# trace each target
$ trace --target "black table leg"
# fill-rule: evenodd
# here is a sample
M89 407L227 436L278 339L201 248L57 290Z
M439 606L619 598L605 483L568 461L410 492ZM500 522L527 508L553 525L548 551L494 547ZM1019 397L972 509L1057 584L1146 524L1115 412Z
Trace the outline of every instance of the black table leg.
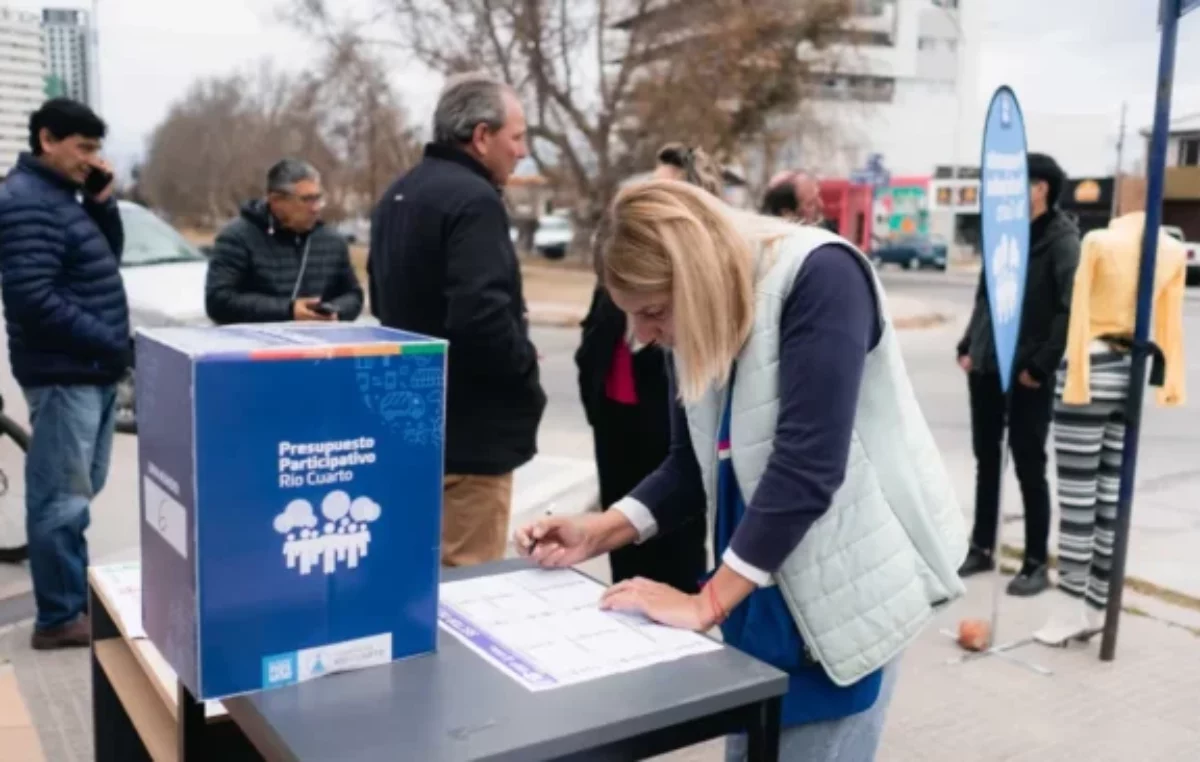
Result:
M206 755L206 719L204 702L197 701L180 680L177 686L179 728L177 732L178 756L179 762L199 762L209 759Z
M150 762L151 758L122 703L116 694L107 675L95 655L94 644L103 639L119 638L120 634L110 615L98 597L91 593L89 587L90 603L89 607L92 643L91 660L94 753L96 762Z
M779 757L781 698L774 698L758 704L751 726L747 729L748 747L748 762L778 762Z

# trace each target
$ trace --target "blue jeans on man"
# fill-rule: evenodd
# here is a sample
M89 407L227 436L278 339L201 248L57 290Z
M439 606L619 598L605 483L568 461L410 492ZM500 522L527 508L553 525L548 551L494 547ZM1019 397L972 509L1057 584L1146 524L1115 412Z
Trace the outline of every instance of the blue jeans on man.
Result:
M26 460L26 514L31 570L37 609L35 631L52 631L71 624L87 612L88 598L87 578L88 554L85 532L90 522L90 501L102 490L109 472L115 423L116 386L69 385L26 388L32 432Z

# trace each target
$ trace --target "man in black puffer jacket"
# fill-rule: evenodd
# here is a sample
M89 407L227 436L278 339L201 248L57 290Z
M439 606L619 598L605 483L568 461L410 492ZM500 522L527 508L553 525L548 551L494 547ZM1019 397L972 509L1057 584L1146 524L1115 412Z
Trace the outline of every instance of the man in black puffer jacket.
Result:
M98 155L107 127L86 105L56 98L43 105L30 119L31 154L23 154L0 190L0 271L11 366L29 404L32 437L26 457L26 505L30 564L38 613L31 643L36 650L88 645L86 568L88 559L85 531L89 523L89 503L106 481L112 445L117 382L131 363L131 347L127 300L119 268L124 236L109 169Z
M225 227L216 239L207 275L206 312L216 324L298 321L354 321L363 308L363 293L350 262L347 242L342 236L324 226L319 219L323 198L319 174L310 164L285 158L268 171L266 199L248 202L242 209L239 217Z

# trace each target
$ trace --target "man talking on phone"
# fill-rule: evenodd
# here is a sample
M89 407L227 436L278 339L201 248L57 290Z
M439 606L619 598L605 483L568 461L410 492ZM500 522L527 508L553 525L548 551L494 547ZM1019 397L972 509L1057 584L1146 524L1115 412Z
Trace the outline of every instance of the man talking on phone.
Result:
M320 222L324 200L320 175L309 163L294 159L283 159L268 170L265 199L252 200L242 207L239 217L227 225L217 237L208 270L206 288L206 312L216 324L298 321L354 321L363 309L363 291L352 268L346 239Z
M112 446L117 382L129 366L132 356L127 302L119 267L125 237L114 193L113 173L99 154L107 126L88 106L66 99L52 99L31 115L29 123L30 152L21 155L0 190L0 276L11 368L27 399L32 433L26 457L25 499L30 565L37 611L31 646L40 650L88 646L87 587L89 503L105 484Z

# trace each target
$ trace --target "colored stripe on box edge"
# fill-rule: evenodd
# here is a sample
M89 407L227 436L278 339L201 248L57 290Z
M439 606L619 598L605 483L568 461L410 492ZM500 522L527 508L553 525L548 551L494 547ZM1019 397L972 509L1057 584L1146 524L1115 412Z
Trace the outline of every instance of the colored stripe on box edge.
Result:
M251 350L244 356L253 361L271 361L350 358L404 355L425 355L444 354L446 344L438 343L416 344L407 345L374 343L353 345L310 345L273 347Z

